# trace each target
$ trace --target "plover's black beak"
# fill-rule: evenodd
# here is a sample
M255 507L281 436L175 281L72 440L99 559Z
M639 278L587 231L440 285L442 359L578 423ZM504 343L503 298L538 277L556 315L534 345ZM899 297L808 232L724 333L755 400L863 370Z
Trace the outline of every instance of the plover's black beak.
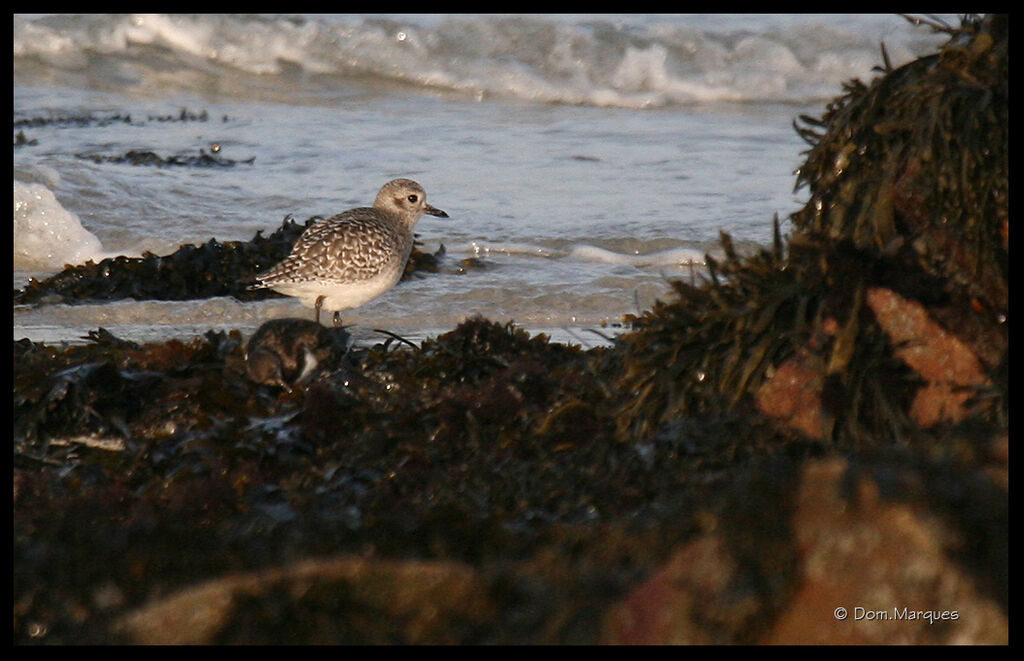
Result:
M450 216L444 211L431 206L432 205L427 204L424 209L424 213L438 217L447 218Z

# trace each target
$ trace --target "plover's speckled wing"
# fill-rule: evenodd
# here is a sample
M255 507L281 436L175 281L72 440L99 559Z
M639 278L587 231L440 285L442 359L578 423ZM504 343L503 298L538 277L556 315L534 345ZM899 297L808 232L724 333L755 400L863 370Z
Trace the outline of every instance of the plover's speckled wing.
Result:
M364 207L347 211L311 225L300 237L289 256L267 271L258 275L257 279L265 288L284 283L320 282L341 284L368 280L389 266L402 265L411 249L412 242L393 214L369 207Z

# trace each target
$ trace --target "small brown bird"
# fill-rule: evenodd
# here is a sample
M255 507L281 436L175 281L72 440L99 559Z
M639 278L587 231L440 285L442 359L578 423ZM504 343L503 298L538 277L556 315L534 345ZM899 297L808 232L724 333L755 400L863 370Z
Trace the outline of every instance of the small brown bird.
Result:
M245 367L249 379L259 384L279 386L290 392L297 386L313 377L318 368L326 367L347 350L350 338L347 332L339 328L326 328L310 319L273 319L261 325L248 341L245 353Z

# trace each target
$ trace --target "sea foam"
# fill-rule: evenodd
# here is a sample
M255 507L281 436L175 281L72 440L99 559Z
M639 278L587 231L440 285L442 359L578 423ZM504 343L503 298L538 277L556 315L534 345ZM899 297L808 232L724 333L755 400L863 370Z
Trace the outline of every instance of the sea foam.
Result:
M107 256L99 239L83 227L78 216L63 208L52 191L42 184L14 181L14 268L25 270L47 270L58 269L67 264L79 264L91 259L98 260Z
M568 257L579 261L638 266L704 265L705 253L694 249L684 248L675 248L647 254L625 254L589 245L574 246Z

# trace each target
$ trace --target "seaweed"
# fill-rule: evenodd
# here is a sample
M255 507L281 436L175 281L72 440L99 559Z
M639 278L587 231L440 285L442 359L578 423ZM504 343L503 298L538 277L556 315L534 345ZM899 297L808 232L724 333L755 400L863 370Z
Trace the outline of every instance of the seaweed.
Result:
M994 16L983 18L968 16L939 53L923 57L884 74L867 85L856 79L844 86L845 94L830 103L821 119L800 117L805 126L796 129L810 144L805 164L798 171L796 188L808 187L811 199L790 218L797 230L835 242L847 240L859 251L896 255L926 273L941 277L951 289L963 291L997 313L1005 313L1007 302L1009 95L1007 17Z
M104 127L120 123L132 125L141 125L141 122L133 121L130 114L115 113L110 115L97 115L93 113L86 113L77 115L59 115L28 117L14 120L13 124L14 128L55 126L62 128L99 126ZM191 111L184 107L177 114L155 115L148 115L146 121L164 122L207 122L210 114L204 109L198 112ZM231 120L227 115L222 115L222 121L226 122Z
M15 134L14 143L14 147L33 146L38 144L38 140L32 139L27 138L24 131L20 130Z
M96 163L126 163L134 165L165 167L170 166L201 167L230 167L240 164L254 164L255 156L242 160L229 159L218 155L219 145L214 144L213 154L209 154L201 148L198 155L192 154L179 154L163 157L150 150L131 150L122 155L84 154L75 154L79 158Z

